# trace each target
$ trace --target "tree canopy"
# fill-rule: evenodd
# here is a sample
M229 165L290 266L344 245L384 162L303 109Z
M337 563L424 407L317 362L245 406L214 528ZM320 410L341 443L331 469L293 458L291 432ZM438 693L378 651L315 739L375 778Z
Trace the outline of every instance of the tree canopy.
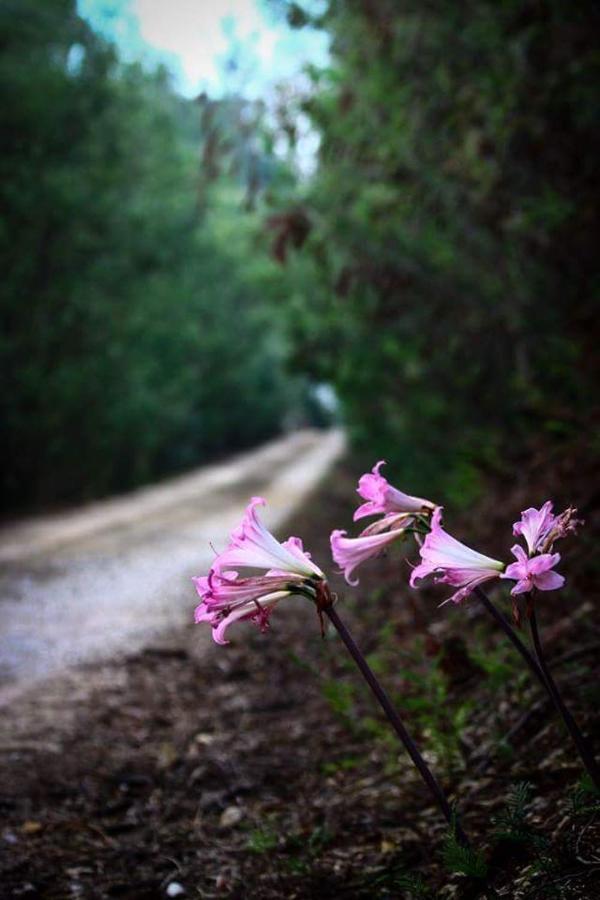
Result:
M234 153L227 144L212 155L223 176L206 178L213 132L209 126L206 99L188 102L173 92L166 71L149 72L119 60L117 52L77 16L73 0L34 0L0 6L2 41L0 124L4 137L0 158L3 219L0 242L3 277L0 289L2 391L2 481L6 504L14 506L69 500L118 490L264 439L278 431L289 408L300 401L303 388L283 371L284 341L270 311L276 297L277 266L255 248L259 213L248 212L249 183L256 168L264 182L278 176L257 123L252 135L253 157L249 160L237 121L248 121L248 103L232 100L213 109L238 137Z

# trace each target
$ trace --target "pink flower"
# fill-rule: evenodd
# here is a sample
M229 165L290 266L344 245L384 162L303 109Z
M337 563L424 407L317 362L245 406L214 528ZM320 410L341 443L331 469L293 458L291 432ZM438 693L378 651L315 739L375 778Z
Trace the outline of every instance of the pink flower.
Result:
M295 537L284 543L279 543L258 519L256 507L265 504L265 499L258 497L253 497L246 510L240 526L231 533L229 547L215 559L212 569L220 571L231 568L244 567L275 569L309 578L325 578L323 573L303 550L301 540Z
M536 588L543 591L553 590L561 588L565 582L564 577L552 570L560 560L560 554L545 553L529 558L521 546L515 545L511 551L518 561L509 565L501 577L505 579L512 579L518 581L511 591L512 595L529 592Z
M547 501L538 511L534 508L529 508L522 512L520 520L513 525L513 535L524 537L528 547L530 555L536 553L556 524L557 519L552 512L553 505L551 501Z
M399 528L382 533L364 533L360 536L355 538L346 537L346 531L340 530L334 530L331 535L330 540L332 555L334 560L344 572L344 577L349 584L354 586L358 584L358 579L352 580L351 575L356 567L367 560L376 556L389 544L405 534L405 528Z
M420 513L429 512L434 509L434 504L427 500L408 495L391 486L387 480L379 472L380 467L386 463L381 459L373 468L371 473L364 474L359 480L357 491L360 496L367 501L357 508L354 514L354 522L363 517L377 514L404 513Z
M477 585L500 576L505 567L503 563L474 551L451 536L441 527L442 508L438 506L433 513L430 532L425 538L423 545L420 549L421 563L415 567L411 575L410 583L413 588L417 581L429 575L433 575L436 582L448 584L459 588L446 602L460 603Z
M268 627L270 613L279 601L292 595L305 596L316 601L319 582L324 582L325 576L304 550L300 538L292 537L282 543L278 542L262 524L257 516L256 507L265 502L260 498L252 498L240 526L232 533L229 545L224 552L217 556L208 575L193 579L201 601L195 611L195 622L207 622L213 627L213 638L218 643L226 645L225 632L232 623L239 620L253 620L264 632ZM237 567L266 569L262 575L239 576Z

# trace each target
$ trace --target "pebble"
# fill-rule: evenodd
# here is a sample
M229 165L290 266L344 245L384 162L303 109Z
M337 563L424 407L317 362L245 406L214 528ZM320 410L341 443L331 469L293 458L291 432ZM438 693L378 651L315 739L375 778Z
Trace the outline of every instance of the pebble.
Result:
M238 824L242 819L244 814L240 807L234 806L228 806L223 812L220 818L220 822L219 823L222 828L229 828Z

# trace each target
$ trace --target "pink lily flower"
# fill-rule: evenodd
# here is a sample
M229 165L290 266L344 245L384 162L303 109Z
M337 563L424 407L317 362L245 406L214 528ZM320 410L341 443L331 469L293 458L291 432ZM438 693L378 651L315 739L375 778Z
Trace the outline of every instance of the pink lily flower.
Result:
M413 588L416 582L432 574L436 582L451 585L459 589L443 603L453 601L456 605L472 592L475 587L491 579L498 578L505 568L503 563L474 551L451 536L441 527L442 508L438 506L433 513L430 533L426 536L420 551L421 563L412 570L410 584Z
M563 576L553 570L560 560L560 554L544 553L529 559L521 545L515 545L511 551L518 561L509 565L501 576L504 579L512 579L518 581L511 591L512 595L530 592L535 588L544 591L555 590L563 587L565 580Z
M257 506L265 505L265 500L260 497L253 497L248 505L241 523L231 534L230 543L224 552L218 555L213 564L213 570L222 571L229 568L248 567L280 570L287 573L293 573L306 578L325 578L323 573L303 550L301 541L297 537L280 544L259 520L256 510Z
M352 519L356 521L367 516L378 514L415 513L428 513L434 509L435 505L429 501L408 495L390 485L386 478L379 473L380 467L386 463L381 459L373 468L371 473L363 474L359 480L357 491L360 496L367 501L357 508Z
M527 509L522 512L520 520L513 525L513 534L517 536L523 536L526 542L531 556L538 550L554 527L557 519L552 513L553 505L551 501L548 501L538 510L532 507Z
M217 556L208 575L192 579L202 600L195 611L195 622L207 622L213 627L213 639L220 644L227 644L225 633L229 626L238 620L253 620L264 632L269 626L269 617L274 607L283 599L292 595L308 597L316 601L319 582L325 583L325 576L304 550L300 538L292 537L282 543L276 540L258 519L256 507L265 503L261 498L252 498L240 526L232 533L229 546ZM232 566L265 569L264 574L241 577Z
M401 527L382 533L366 533L369 529L357 538L349 538L345 536L347 532L343 530L334 530L330 537L331 550L333 558L343 571L346 581L353 586L358 585L358 578L353 580L351 576L355 568L367 560L380 554L385 547L405 534L405 528Z
M521 520L513 525L513 534L524 537L527 544L530 557L538 552L545 553L550 552L555 541L575 531L582 522L576 519L577 510L570 507L558 515L552 513L553 503L547 500L540 509L530 508L522 512Z

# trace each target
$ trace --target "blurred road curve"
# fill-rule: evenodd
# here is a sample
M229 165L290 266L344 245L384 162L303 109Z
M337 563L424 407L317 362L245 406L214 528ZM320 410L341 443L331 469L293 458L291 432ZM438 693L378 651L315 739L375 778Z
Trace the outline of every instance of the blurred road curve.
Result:
M190 621L196 599L189 578L206 570L214 554L211 546L221 549L251 495L262 494L269 501L262 518L274 531L287 521L344 450L342 432L299 431L231 459L126 495L87 505L75 511L28 520L0 530L0 702L10 700L16 690L82 662L106 660L122 651L134 652L171 627Z

